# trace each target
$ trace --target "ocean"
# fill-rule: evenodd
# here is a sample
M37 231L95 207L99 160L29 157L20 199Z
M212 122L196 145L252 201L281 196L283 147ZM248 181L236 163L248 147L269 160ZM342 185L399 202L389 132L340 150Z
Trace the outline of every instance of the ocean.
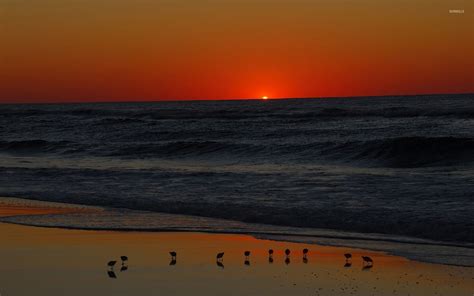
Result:
M18 197L37 200L113 208L123 214L122 218L100 219L78 222L73 219L53 220L59 225L96 223L93 227L127 227L131 222L138 228L152 224L155 230L166 226L170 219L159 219L160 223L144 214L136 223L133 212L177 214L207 221L201 225L192 219L173 220L173 227L225 231L225 223L247 223L249 232L260 232L267 227L283 227L292 231L316 229L344 233L357 233L360 238L380 235L408 240L431 240L457 245L474 244L474 95L435 95L426 96L371 97L363 98L212 101L184 101L180 102L14 105L0 105L0 196Z

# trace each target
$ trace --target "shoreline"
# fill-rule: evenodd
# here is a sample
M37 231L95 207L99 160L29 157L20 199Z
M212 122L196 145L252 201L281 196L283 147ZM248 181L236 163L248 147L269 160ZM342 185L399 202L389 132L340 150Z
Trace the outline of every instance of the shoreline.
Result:
M253 231L246 229L235 229L231 230L221 229L211 229L168 227L151 228L123 227L117 228L105 227L50 225L38 223L37 219L53 216L58 218L62 215L79 214L104 213L111 209L92 206L43 201L9 197L5 197L0 200L0 223L30 227L82 231L130 233L190 233L236 235L244 235L253 237L257 239L271 240L279 242L304 243L316 246L324 246L340 248L355 248L372 252L383 252L390 255L402 257L419 262L470 268L474 267L474 247L467 245L454 245L446 243L419 239L415 241L401 240L373 237L350 236L352 232L345 236L339 232L334 231L335 235L295 233L276 231ZM435 258L422 257L412 254L407 250L411 249L422 248L427 249L431 248L433 252L441 254L447 252L468 253L467 262L457 262L441 261ZM153 213L158 216L165 215L167 219L179 218L181 215ZM21 217L33 218L34 223L14 220ZM13 222L7 219L13 217ZM378 234L366 234L369 236Z

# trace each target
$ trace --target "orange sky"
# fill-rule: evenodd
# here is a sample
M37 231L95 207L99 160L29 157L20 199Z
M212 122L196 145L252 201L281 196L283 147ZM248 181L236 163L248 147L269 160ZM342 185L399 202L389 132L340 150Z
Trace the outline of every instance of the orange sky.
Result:
M0 8L0 102L58 102L81 101L256 98L266 95L272 97L305 97L474 92L474 0L209 0L1 0ZM465 9L463 14L450 14L449 9Z

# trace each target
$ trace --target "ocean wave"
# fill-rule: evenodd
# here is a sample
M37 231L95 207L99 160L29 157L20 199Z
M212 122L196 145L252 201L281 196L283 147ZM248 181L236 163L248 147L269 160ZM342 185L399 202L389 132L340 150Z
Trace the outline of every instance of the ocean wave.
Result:
M315 157L319 159L362 165L392 167L400 168L438 166L447 166L467 164L474 162L474 138L439 137L400 137L394 138L366 141L353 141L341 143L333 142L317 142L306 144L269 144L265 145L259 144L216 141L179 141L164 143L156 143L133 145L122 147L108 155L113 156L146 157L171 157L194 156L220 156L229 155L252 158L265 157L284 157L288 159L314 161Z
M34 140L12 141L0 141L0 151L17 154L26 154L47 153L51 153L63 151L70 147L74 143L67 141L49 141L36 139Z
M404 168L439 166L469 165L474 161L474 138L446 137L401 137L363 141L332 142L290 143L278 144L271 142L207 141L188 141L184 140L172 141L159 141L164 138L171 139L177 137L179 133L162 133L152 142L126 141L112 142L100 144L84 144L67 141L49 141L37 139L18 141L0 141L0 151L16 154L32 154L43 153L62 154L81 153L88 156L129 158L127 159L200 157L212 159L229 156L236 157L241 160L246 159L250 162L269 157L311 163L316 163L320 161L349 164L357 166ZM153 135L148 132L140 133L140 138L147 138L151 139Z
M351 161L368 161L379 166L404 168L413 167L442 166L459 165L474 162L474 138L440 137L399 137L386 139L345 143L337 145L330 150L324 151L332 157L336 156Z

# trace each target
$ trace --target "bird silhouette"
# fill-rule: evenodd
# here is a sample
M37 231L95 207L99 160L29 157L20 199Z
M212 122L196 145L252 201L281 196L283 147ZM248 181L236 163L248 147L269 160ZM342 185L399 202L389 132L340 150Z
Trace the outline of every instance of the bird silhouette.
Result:
M250 251L245 251L244 254L246 259L248 259L251 253Z
M120 259L121 257L122 265L123 265L128 261L128 257L126 256L121 256Z
M216 257L216 258L218 262L222 262L223 261L224 253L225 252L220 252L222 253L218 253Z
M344 254L344 255L346 259L346 261L348 261L352 259L352 255L353 254L348 253Z
M174 260L176 260L177 254L175 251L172 251L168 253L171 255L171 259Z
M269 255L269 257L273 257L274 251L273 249L269 249L268 251Z
M363 261L363 265L366 266L372 267L373 265L373 261L370 257L366 256L362 256Z
M307 256L309 251L306 247L304 250L303 248L303 258L307 258Z
M291 252L289 249L286 249L285 252L286 257L290 257L289 256Z
M107 264L110 269L112 270L117 262L118 261L109 261Z

